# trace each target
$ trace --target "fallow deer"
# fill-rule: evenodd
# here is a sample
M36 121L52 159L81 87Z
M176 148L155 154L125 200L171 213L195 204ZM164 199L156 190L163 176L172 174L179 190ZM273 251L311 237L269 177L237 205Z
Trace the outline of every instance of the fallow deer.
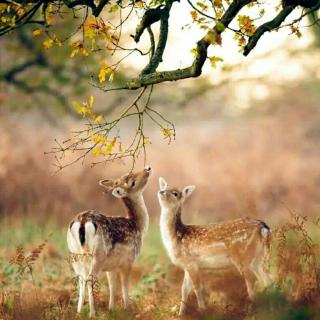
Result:
M100 180L99 184L116 197L121 198L127 209L127 217L108 217L101 213L93 210L83 212L77 215L74 220L70 223L67 234L67 239L68 247L72 258L72 265L75 272L79 279L79 297L77 310L80 314L84 301L86 284L88 286L89 304L91 317L95 315L94 301L93 282L96 278L99 271L106 271L109 285L109 309L114 308L114 301L116 281L116 276L119 270L122 289L122 294L124 307L128 306L129 299L128 294L128 286L130 271L135 260L139 253L144 235L148 229L149 219L143 196L152 169L148 166L143 170L136 173L130 173L116 180Z
M239 219L220 223L205 225L187 225L182 222L181 217L182 203L191 195L196 187L191 185L186 187L181 191L179 189L169 187L164 178L159 178L160 189L158 193L158 197L161 208L160 227L163 242L169 256L173 263L184 270L184 278L181 290L181 301L179 313L181 315L185 313L188 296L193 288L196 295L199 309L202 310L205 306L199 272L202 269L221 269L234 266L240 273L244 277L249 297L253 299L254 293L254 285L256 279L262 287L268 286L271 282L266 266L269 260L270 248L270 238L271 232L268 226L262 221L249 218Z

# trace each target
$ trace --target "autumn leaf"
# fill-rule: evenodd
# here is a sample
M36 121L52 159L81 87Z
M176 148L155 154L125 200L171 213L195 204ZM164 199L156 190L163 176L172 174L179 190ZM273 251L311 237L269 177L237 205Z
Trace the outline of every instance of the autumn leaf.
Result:
M110 73L111 73L110 78L109 76L109 80L111 83L113 79L113 75L111 79L111 76L113 72L113 70L104 63L103 63L98 75L99 81L101 83L105 82L106 78L106 75Z
M299 38L303 37L302 36L302 35L299 29L296 27L292 25L291 28L292 33L293 33Z
M111 6L109 10L109 13L113 13L118 11L119 9L119 5L117 4L115 4Z
M172 136L173 138L173 133L174 133L173 129L167 128L162 127L161 130L162 133L164 137L164 139L169 139L171 142Z
M115 75L114 71L112 71L109 77L109 82L112 83L114 79L114 73Z
M42 34L42 30L38 29L36 29L32 32L33 36L35 36L36 37L41 35Z
M89 98L88 103L89 101L89 107L92 108L94 101L94 97L91 95Z
M103 116L101 115L99 115L95 117L94 121L97 123L101 123L103 120Z
M52 47L52 46L54 42L52 39L48 39L43 42L43 47L47 50Z
M96 157L100 155L101 151L101 146L97 146L93 148L92 151L93 156Z
M191 16L193 20L196 20L198 16L198 13L197 12L193 10L193 11L190 12Z
M73 49L70 55L71 58L75 57L75 55L77 55L79 51L79 49Z
M87 106L85 104L81 105L78 102L74 101L72 103L73 108L80 114L83 116L85 116L88 112Z
M217 62L221 62L225 61L220 57L216 56L211 56L213 57L209 58L211 65L213 68L216 68L217 64Z
M144 5L143 1L139 0L134 2L136 7L141 8L145 7L144 6Z
M238 18L238 23L241 31L245 33L249 36L252 36L255 31L256 31L256 27L254 25L252 20L249 16L245 15L240 15Z
M82 42L78 40L72 43L71 42L71 47L72 45L73 49L70 55L71 58L75 57L76 55L80 53L84 56L86 57L90 55L89 54L88 50L84 47L83 42Z
M222 0L214 0L213 4L214 4L215 7L221 8L222 6Z

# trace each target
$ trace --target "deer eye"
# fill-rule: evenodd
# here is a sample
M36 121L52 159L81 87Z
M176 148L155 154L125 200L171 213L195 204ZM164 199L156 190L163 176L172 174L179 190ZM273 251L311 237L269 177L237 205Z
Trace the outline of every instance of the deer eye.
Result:
M176 198L178 195L178 193L177 192L173 192L173 194Z
M136 186L135 185L135 181L133 179L131 186L132 187Z

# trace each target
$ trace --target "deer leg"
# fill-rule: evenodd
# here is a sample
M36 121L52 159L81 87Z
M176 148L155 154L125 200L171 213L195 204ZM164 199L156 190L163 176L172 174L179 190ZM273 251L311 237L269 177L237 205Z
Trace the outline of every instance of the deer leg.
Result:
M116 288L116 272L114 271L110 271L112 272L107 272L107 275L109 287L109 310L113 309L114 307L115 296Z
M188 270L189 275L191 279L194 291L197 299L199 310L204 310L205 308L205 304L203 296L203 290L201 281L198 268L194 269Z
M247 289L248 295L250 299L250 300L254 300L253 299L255 295L255 285L254 272L249 269L250 268L246 268L242 270L241 274L243 275Z
M89 308L90 310L89 315L90 317L94 317L95 315L94 296L94 286L96 279L95 275L91 273L87 279L88 294L89 298Z
M181 301L179 313L180 316L184 314L186 310L186 306L188 298L189 295L192 289L192 285L190 277L188 271L185 270L183 284L182 283L181 294Z
M272 283L271 277L270 276L268 272L264 270L264 267L262 263L260 266L259 264L258 270L257 270L263 283L263 286L266 287L270 286Z
M86 283L84 277L81 275L79 275L79 296L78 301L77 312L80 313L82 309L84 303L85 293L85 287Z
M124 268L120 270L120 274L121 284L122 294L124 306L124 308L127 308L129 303L128 287L130 274L131 269L129 266L128 268Z

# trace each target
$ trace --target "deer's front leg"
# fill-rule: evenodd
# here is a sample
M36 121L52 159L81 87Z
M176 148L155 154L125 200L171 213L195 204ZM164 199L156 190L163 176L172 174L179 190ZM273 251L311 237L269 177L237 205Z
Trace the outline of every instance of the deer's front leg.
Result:
M199 310L201 310L201 311L205 309L205 304L203 296L203 290L201 281L198 267L193 268L187 270L191 279L194 291L195 292L198 303Z
M128 267L126 268L122 268L120 271L121 285L124 308L127 308L129 303L129 299L128 290L129 281L131 269L132 268Z
M109 310L113 309L114 307L115 296L116 288L116 272L114 271L110 271L112 272L107 272L107 275L109 287Z
M181 301L179 313L179 316L185 314L186 310L188 297L192 289L192 285L190 277L188 271L185 270L183 283L181 289Z

